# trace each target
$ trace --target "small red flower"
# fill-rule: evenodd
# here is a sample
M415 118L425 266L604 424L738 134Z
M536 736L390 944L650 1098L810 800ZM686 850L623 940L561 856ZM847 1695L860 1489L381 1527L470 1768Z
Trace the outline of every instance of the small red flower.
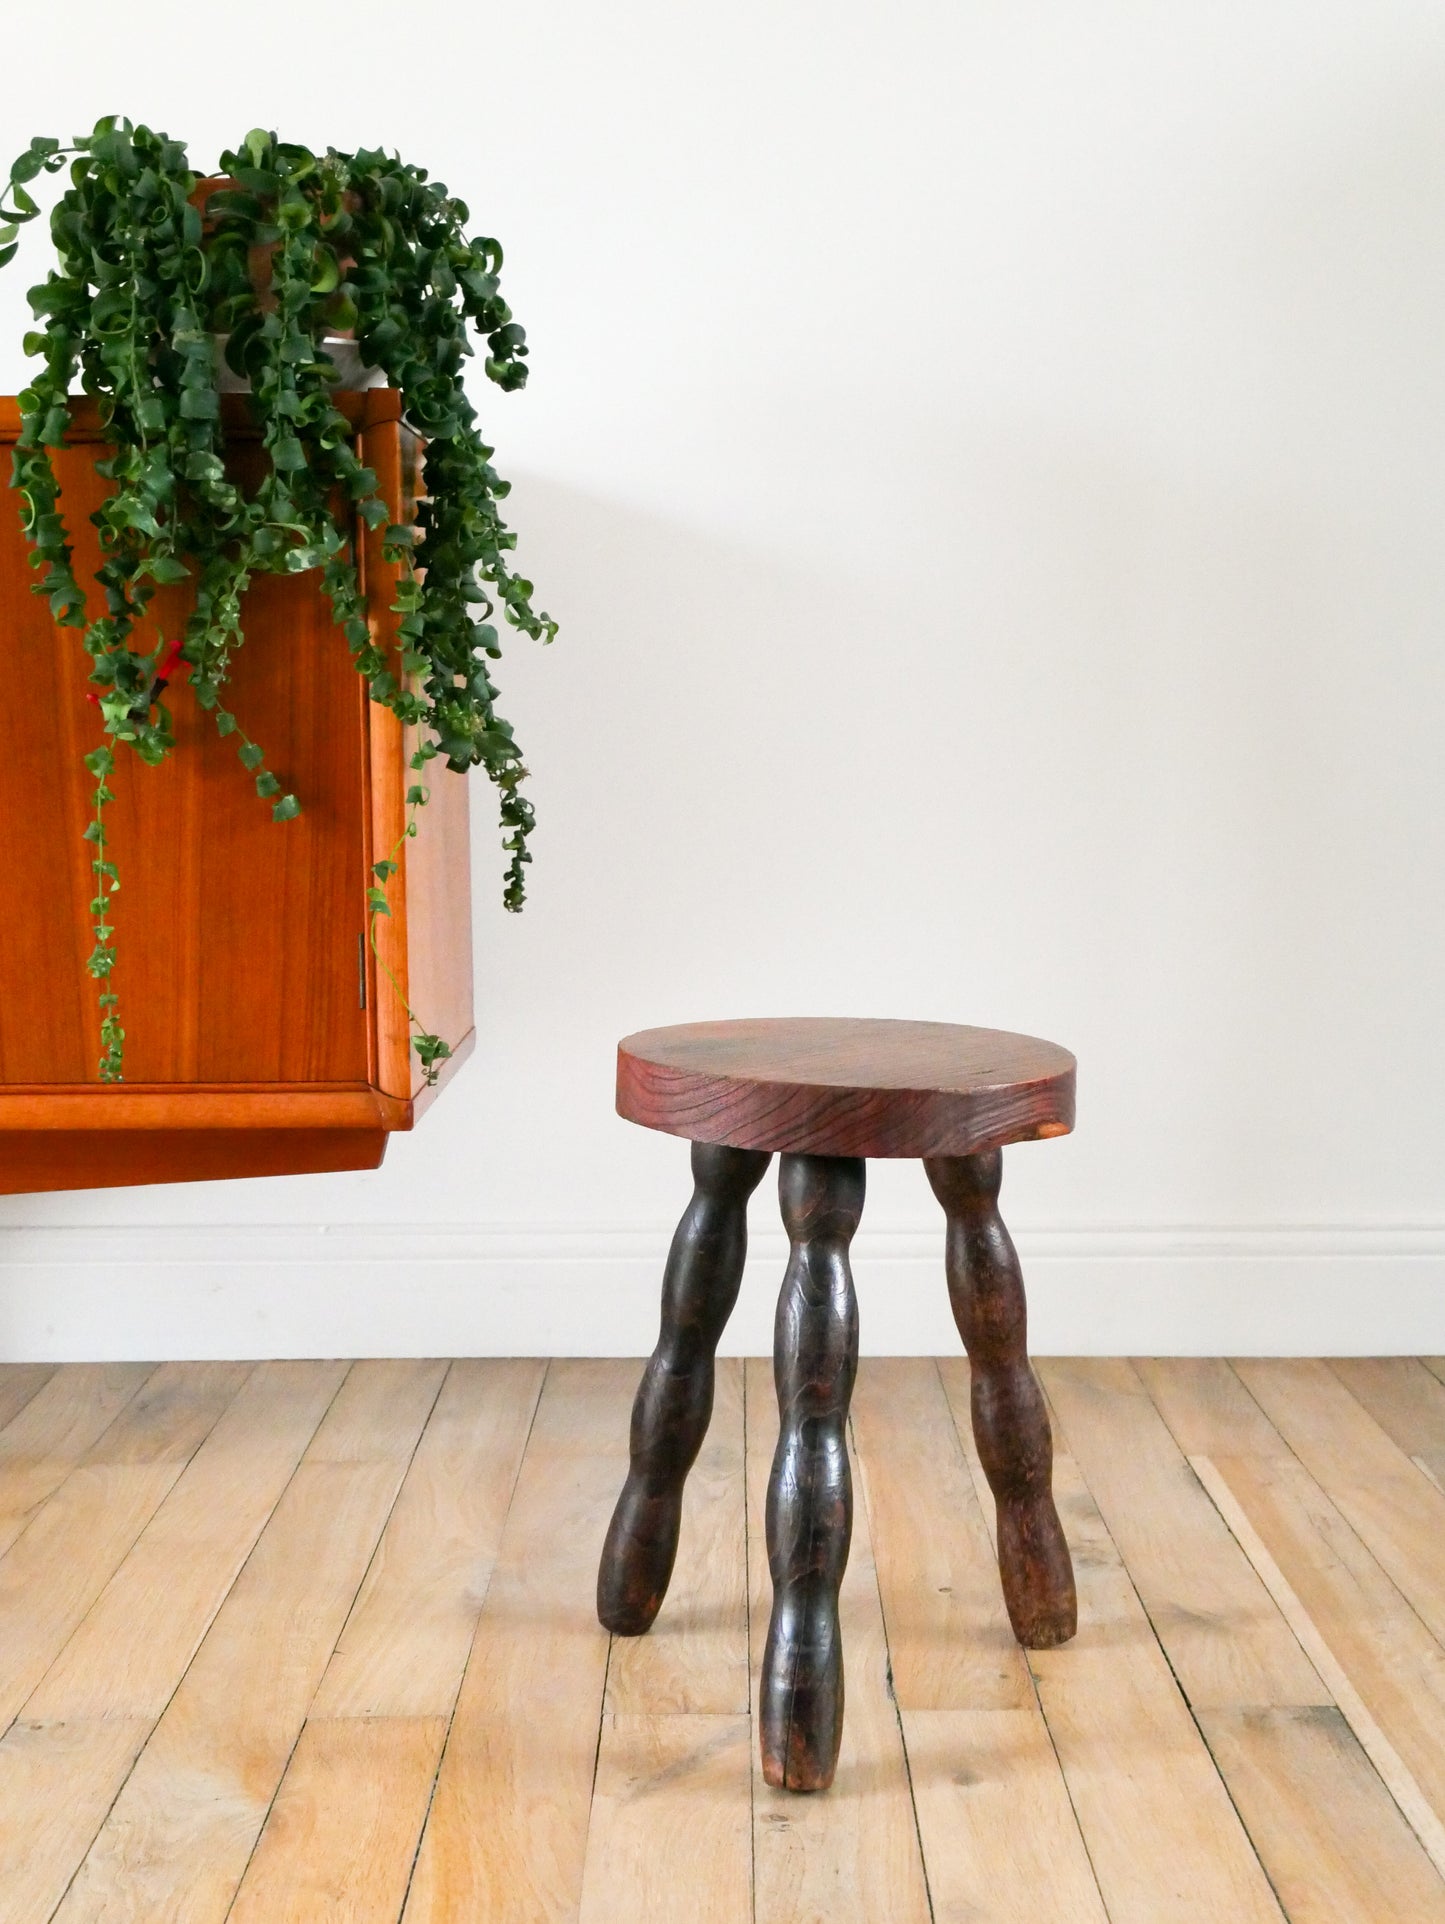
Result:
M155 701L166 684L181 654L182 642L178 637L170 643L164 659L160 661L153 677L151 696L151 702ZM100 698L98 691L89 687L86 691L87 702L99 706Z
M180 656L182 644L180 639L176 639L171 642L165 658L156 670L155 682L162 685L166 683ZM155 689L153 688L152 699L155 699Z

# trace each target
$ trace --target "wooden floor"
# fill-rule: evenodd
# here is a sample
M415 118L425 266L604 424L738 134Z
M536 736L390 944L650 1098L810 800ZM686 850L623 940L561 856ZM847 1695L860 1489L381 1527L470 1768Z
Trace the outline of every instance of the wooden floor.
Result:
M1445 1923L1445 1361L1054 1361L1039 1365L1056 1420L1057 1488L1079 1575L1081 1631L1073 1645L1026 1659L1009 1637L990 1550L991 1507L969 1436L967 1364L961 1359L864 1361L852 1410L857 1519L844 1596L848 1725L835 1789L806 1799L763 1786L751 1716L769 1594L760 1518L776 1419L767 1365L723 1364L712 1431L693 1477L675 1587L651 1636L609 1643L591 1607L596 1557L621 1476L637 1363L497 1361L7 1367L0 1376L0 1921L315 1924L325 1921L840 1924L1039 1920L1039 1924Z

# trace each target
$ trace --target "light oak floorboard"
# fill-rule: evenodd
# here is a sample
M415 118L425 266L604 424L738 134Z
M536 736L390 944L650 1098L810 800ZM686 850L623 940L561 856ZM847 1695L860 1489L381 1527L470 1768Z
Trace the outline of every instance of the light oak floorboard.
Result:
M1445 1640L1445 1496L1382 1429L1324 1362L1247 1359L1235 1364L1240 1377L1294 1451L1438 1639Z
M84 1617L176 1480L180 1466L163 1462L157 1465L93 1466L73 1471L56 1497L47 1503L0 1565L0 1728L8 1726Z
M685 1915L727 1924L751 1921L751 1736L749 1692L743 1364L735 1358L718 1363L714 1410L706 1440L687 1482L677 1561L666 1599L651 1630L641 1637L613 1637L586 1851L581 1908L582 1924L646 1924Z
M320 1686L311 1715L332 1718L379 1716L407 1719L450 1718L487 1589L546 1368L539 1360L473 1359L452 1363L377 1551Z
M33 1398L55 1373L57 1366L52 1364L7 1364L0 1367L0 1439L3 1439L3 1430Z
M156 1367L82 1457L82 1464L126 1465L170 1462L183 1464L191 1458L257 1366L246 1362L169 1362Z
M0 1561L0 1726L7 1726L85 1617L249 1371L249 1365L163 1365L35 1515Z
M0 1433L0 1553L9 1547L42 1505L142 1387L155 1366L145 1364L63 1365L25 1404Z
M257 1367L186 1467L106 1588L30 1698L0 1752L0 1810L15 1813L25 1841L9 1852L10 1822L0 1816L0 1918L50 1914L94 1836L339 1383L346 1365L281 1363ZM49 1811L60 1779L67 1794L62 1808ZM44 1824L25 1813L49 1810Z
M1445 1385L1417 1358L1391 1356L1387 1357L1331 1359L1328 1366L1406 1454L1445 1451Z
M609 1713L604 1716L597 1778L593 1794L579 1924L672 1924L684 1917L692 1924L752 1924L750 1775L751 1723L745 1714Z
M1445 1743L1445 1651L1401 1596L1334 1506L1297 1461L1197 1457L1192 1460L1203 1482L1271 1590L1371 1760L1423 1841L1438 1869L1445 1873Z
M1134 1367L1184 1454L1217 1457L1222 1455L1293 1459L1293 1452L1226 1360L1219 1358L1134 1358Z
M1104 1919L1103 1903L1029 1669L1029 1706L1020 1710L901 1711L913 1793L936 1918L996 1919L1002 1924L1030 1911L1065 1921ZM971 1434L971 1368L965 1356L937 1359L937 1372L987 1539L989 1559L996 1556L996 1507ZM938 1528L948 1530L948 1518L939 1516Z
M1403 1653L1391 1629L1417 1648L1432 1641L1352 1533L1324 1497L1238 1379L1222 1363L1152 1363L1138 1370L1182 1438L1255 1451L1213 1461L1201 1450L1189 1457L1205 1491L1242 1547L1328 1691L1319 1719L1286 1716L1289 1706L1194 1706L1200 1723L1276 1889L1311 1918L1319 1914L1282 1827L1270 1818L1298 1797L1297 1773L1309 1781L1324 1824L1332 1821L1331 1799L1347 1801L1361 1774L1381 1789L1366 1759L1351 1744L1342 1752L1331 1697L1348 1708L1357 1701L1352 1684L1318 1629L1220 1478L1225 1463L1238 1488L1252 1492L1252 1508L1270 1508L1278 1537L1281 1520L1294 1525L1293 1562L1325 1605L1331 1630L1345 1630L1350 1653L1363 1659L1375 1680L1388 1685ZM1418 1788L1366 1712L1355 1721L1361 1737L1381 1739L1370 1755L1408 1805L1429 1816ZM1419 1845L1387 1797L1387 1807L1407 1838L1406 1863L1421 1855ZM1395 1654L1386 1657L1368 1633L1384 1628ZM1353 1805L1337 1812L1340 1835L1349 1831ZM1125 1545L1130 1572L1139 1582L1138 1556ZM1416 1735L1424 1736L1423 1724L1401 1703ZM1341 1576L1353 1569L1357 1577L1341 1595ZM1163 1625L1156 1624L1172 1659L1177 1658ZM1439 1743L1425 1742L1439 1757Z
M306 1453L309 1463L394 1462L409 1464L436 1402L449 1366L444 1359L370 1359L355 1363L325 1415Z
M1038 1918L1052 1924L1108 1924L1103 1905L1054 1748L1039 1710L902 1711L913 1794L936 1918L966 1920L971 1924L1016 1924L1019 1919Z
M607 1707L612 1715L682 1713L749 1714L748 1617L744 1467L743 1368L741 1359L719 1359L713 1417L708 1434L687 1483L677 1559L666 1599L651 1630L642 1637L614 1639L608 1666Z
M865 1499L885 1616L895 1698L905 1710L1026 1709L1035 1699L1026 1664L1008 1624L993 1548L959 1446L949 1406L933 1360L925 1358L864 1358L851 1407L858 1454L859 1497Z
M86 1617L25 1705L24 1716L31 1722L61 1722L103 1716L158 1718L274 1508L347 1371L343 1363L276 1362L258 1366L183 1471Z
M543 1376L541 1363L492 1360L455 1363L447 1375L370 1568L325 1675L244 1879L230 1921L389 1920L399 1917L476 1621L483 1602Z
M63 1924L212 1924L226 1917L321 1676L377 1543L407 1464L388 1440L378 1461L303 1459L75 1877L57 1916ZM359 1406L372 1405L379 1437L389 1438L389 1407L396 1390L391 1372L355 1364L316 1434L320 1441L334 1415L340 1425L362 1419Z
M1445 1385L1417 1358L1393 1357L1336 1359L1329 1367L1395 1442L1439 1487L1445 1480Z
M147 1718L103 1718L62 1723L32 1724L19 1719L0 1740L0 1917L8 1924L46 1924L63 1896L69 1880L107 1814L152 1726Z
M1191 1705L1320 1705L1331 1699L1247 1558L1242 1554L1131 1365L1124 1359L1050 1359L1038 1366L1067 1433L1068 1445L1134 1582L1170 1664Z
M1445 1885L1360 1748L1338 1708L1318 1707L1305 1709L1200 1711L1199 1722L1292 1924L1440 1924L1445 1918Z
M721 1365L715 1420L691 1481L674 1588L648 1638L610 1641L594 1620L595 1559L624 1471L636 1361L549 1365L518 1362L204 1365L32 1375L0 1430L0 1488L25 1503L0 1566L0 1681L20 1714L0 1741L0 1920L12 1924L387 1924L590 1924L694 1916L735 1924L985 1924L1024 1917L1107 1924L1445 1924L1445 1644L1428 1621L1445 1573L1445 1498L1429 1479L1438 1379L1416 1364L1166 1362L1047 1364L1060 1442L1083 1443L1091 1484L1061 1448L1055 1483L1080 1582L1081 1635L1060 1651L1020 1654L1008 1631L993 1557L992 1506L970 1431L966 1358L934 1364L864 1359L854 1404L855 1535L842 1598L849 1715L834 1790L797 1798L762 1785L753 1708L771 1598L762 1517L778 1418L768 1364ZM1311 1664L1319 1704L1245 1702L1290 1675L1260 1648L1241 1563ZM1187 1704L1164 1651L1186 1685L1237 1689L1238 1702Z
M1205 1488L1248 1555L1331 1694L1337 1700L1438 1866L1441 1862L1439 1810L1445 1810L1445 1752L1438 1735L1445 1726L1445 1652L1300 1462L1227 1363L1219 1359L1141 1359L1136 1366Z
M377 1717L311 1719L305 1726L240 1887L227 1924L394 1924L399 1917L445 1734L446 1718Z
M577 1917L609 1642L595 1615L596 1564L606 1524L626 1467L629 1414L638 1365L606 1361L550 1364L468 1662L406 1906L406 1924L471 1924L496 1917L512 1924L552 1924Z
M1060 1649L1030 1653L1039 1695L1112 1924L1279 1924L1282 1914L1105 1525L1073 1461L1061 1455L1055 1459L1055 1491L1075 1561L1080 1603L1080 1630L1074 1641Z
M88 1451L155 1372L156 1366L150 1363L65 1364L54 1369L46 1381L0 1431L0 1465L7 1467L18 1460L41 1459L75 1462Z
M1177 1715L1183 1701L1164 1687L1158 1641L1141 1635L1149 1621L1136 1597L1118 1583L1123 1563L1074 1461L1059 1446L1067 1441L1058 1411L1051 1415L1056 1454L1055 1494L1070 1547L1079 1588L1080 1638L1056 1653L1030 1653L1031 1671L1044 1703L1040 1662L1101 1643L1101 1653L1116 1634L1137 1673L1143 1700L1119 1705L1120 1755L1089 1748L1087 1730L1068 1753L1079 1776L1081 1809L1107 1828L1099 1843L1103 1866L1088 1866L1101 1880L1111 1878L1115 1915L1137 1897L1128 1878L1127 1841L1132 1825L1146 1836L1152 1822L1147 1796L1138 1797L1127 1746L1156 1723L1171 1746L1184 1748L1187 1775L1199 1782L1200 1753L1188 1744L1188 1727ZM959 1436L994 1541L994 1514L986 1479L971 1431L968 1364L947 1358L939 1366ZM1165 1885L1145 1888L1141 1919L1157 1901L1161 1917L1191 1917L1188 1892ZM1165 1832L1171 1847L1179 1836L1187 1835L1188 1813L1165 1795ZM1114 1808L1109 1803L1106 1772L1122 1765L1129 1790ZM1096 1598L1113 1605L1113 1622L1094 1623L1091 1614ZM1206 1801L1205 1820L1212 1823L1224 1822L1215 1797ZM1056 1717L1068 1702L1068 1692L1052 1691ZM1224 1827L1236 1859L1235 1838L1226 1821ZM1161 1867L1150 1863L1148 1877L1158 1879ZM1082 1819L1070 1802L1076 1826ZM1067 1665L1055 1666L1064 1680ZM1161 1787L1145 1784L1146 1794Z
M755 1924L926 1924L931 1913L910 1794L901 1728L888 1682L888 1652L867 1508L855 1487L853 1539L839 1604L845 1668L846 1715L837 1775L827 1794L797 1795L772 1789L763 1782L756 1727L752 1743ZM747 1452L750 1637L754 1702L772 1602L764 1532L765 1492L779 1425L770 1364L750 1359L747 1365ZM870 1371L877 1359L864 1359L860 1373Z

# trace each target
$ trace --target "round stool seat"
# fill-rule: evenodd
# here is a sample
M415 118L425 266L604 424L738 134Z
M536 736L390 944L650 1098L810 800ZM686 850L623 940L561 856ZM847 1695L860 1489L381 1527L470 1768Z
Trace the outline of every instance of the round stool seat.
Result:
M627 1120L698 1142L742 1148L829 1156L911 1158L965 1156L1010 1143L1065 1134L1073 1128L1076 1063L1069 1051L1042 1039L1010 1032L943 1023L884 1019L772 1018L679 1025L638 1032L618 1044L616 1107Z

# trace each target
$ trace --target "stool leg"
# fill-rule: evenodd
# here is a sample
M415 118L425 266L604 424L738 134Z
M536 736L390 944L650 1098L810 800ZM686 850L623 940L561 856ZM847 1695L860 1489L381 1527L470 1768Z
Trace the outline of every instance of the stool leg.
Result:
M631 1419L630 1468L608 1530L598 1572L597 1609L601 1624L619 1635L639 1635L651 1627L665 1595L673 1569L681 1521L683 1486L706 1434L713 1407L716 1347L737 1298L746 1255L746 1204L771 1159L768 1153L694 1142L691 1153L695 1191L674 1235L664 1276L660 1335L637 1392Z
M978 1453L996 1501L999 1566L1007 1609L1016 1639L1026 1647L1049 1648L1068 1641L1076 1631L1077 1609L1072 1563L1051 1492L1052 1440L1046 1405L1027 1355L1025 1293L1015 1248L996 1206L1001 1177L1001 1151L995 1150L964 1157L924 1159L927 1177L948 1218L946 1267L952 1310L971 1363L971 1413Z
M775 1376L780 1412L780 1432L768 1489L766 1531L774 1598L762 1669L760 1716L763 1776L769 1785L799 1791L826 1789L834 1777L843 1724L844 1681L837 1598L850 1547L853 1496L844 1428L857 1364L859 1321L847 1251L863 1207L865 1167L861 1159L785 1154L780 1163L780 1202L791 1246L775 1327Z

